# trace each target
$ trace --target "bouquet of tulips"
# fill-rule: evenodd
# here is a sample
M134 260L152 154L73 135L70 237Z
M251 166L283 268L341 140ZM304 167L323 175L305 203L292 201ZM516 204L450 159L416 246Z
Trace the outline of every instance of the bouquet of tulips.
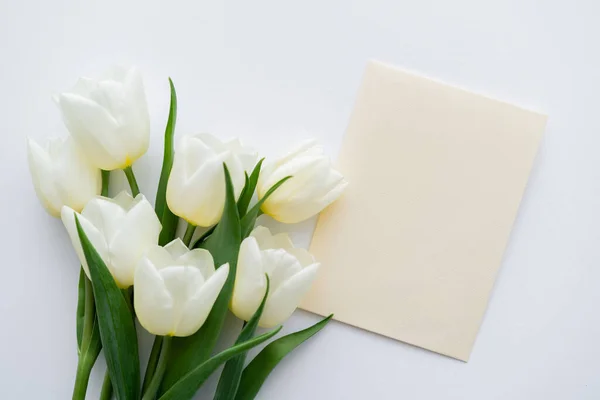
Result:
M141 74L136 68L114 68L98 79L80 78L74 88L55 97L70 135L63 139L51 139L45 147L28 140L28 159L36 193L49 214L62 219L81 264L76 319L78 359L73 399L85 399L91 370L103 348L108 368L100 398L130 400L190 400L211 374L224 364L214 399L225 400L252 400L272 370L284 356L324 327L332 316L306 329L269 342L247 366L245 353L275 336L306 294L320 266L306 250L294 246L286 234L272 234L266 227L256 226L257 217L264 213L283 223L297 223L315 215L339 197L347 183L314 141L306 142L279 160L259 159L256 153L242 145L239 140L222 141L208 133L182 137L173 149L178 99L172 81L170 109L164 137L164 158L154 207L140 191L131 165L148 150L150 133L149 115ZM214 349L229 311L244 322L235 342L218 354ZM137 336L140 327L156 337L142 379ZM109 198L110 174L122 169L132 190ZM187 225L182 239L176 236L179 221ZM258 327L270 329L260 335L255 334Z

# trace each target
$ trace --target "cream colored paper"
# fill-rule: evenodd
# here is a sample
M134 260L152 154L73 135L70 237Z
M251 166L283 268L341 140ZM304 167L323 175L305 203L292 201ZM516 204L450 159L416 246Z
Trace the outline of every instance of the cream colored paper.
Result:
M341 150L337 165L350 183L342 199L321 213L310 249L322 264L317 280L301 308L323 315L334 313L337 320L467 362L477 335L546 122L545 116L443 84L372 61L367 67Z

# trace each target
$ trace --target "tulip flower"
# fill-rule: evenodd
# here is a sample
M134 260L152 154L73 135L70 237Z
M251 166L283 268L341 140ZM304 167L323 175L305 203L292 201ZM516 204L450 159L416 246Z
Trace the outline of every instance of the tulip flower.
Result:
M348 183L339 172L332 168L329 158L323 155L323 149L313 139L311 141L306 142L284 157L274 161L266 161L262 168L257 187L257 191L259 199L263 198L269 189L282 179L288 176L293 176L265 200L261 208L264 213L283 223L295 223L303 221L317 214L339 197Z
M280 324L290 317L310 287L320 266L306 250L294 247L287 234L283 233L272 235L268 228L258 226L241 244L238 260L235 284L231 304L231 310L238 318L248 321L257 310L265 294L267 285L265 273L270 277L270 289L259 324L260 327L270 328Z
M88 201L100 193L102 184L101 171L90 164L76 146L71 138L51 138L44 148L32 139L28 139L28 157L29 167L36 193L44 207L52 216L59 217L63 206L67 206L80 212Z
M189 250L180 239L176 239L164 247L154 245L141 260L135 273L134 305L138 319L144 328L155 335L184 337L194 334L204 323L226 280L229 272L229 265L225 264L215 271L213 258L207 250L201 249Z
M113 276L119 288L126 288L132 285L134 280L134 273L138 263L146 251L157 243L161 225L151 205L143 195L139 194L134 198L126 192L122 192L113 199L98 196L87 203L78 217L81 225L87 236ZM88 266L83 251L75 223L75 211L67 206L62 208L61 216L80 261L88 277L90 277Z
M149 114L141 74L137 68L113 68L99 79L81 78L71 91L59 94L56 99L67 127L77 144L96 167L106 170L125 169L146 152L149 144Z
M251 169L256 159L256 154L243 146L238 140L223 142L208 133L191 136L187 136L181 139L176 150L173 165L168 182L166 195L167 203L171 211L191 224L197 226L208 227L214 225L220 220L225 202L225 183L223 163L227 165L231 176L236 198L238 198L245 183L245 171Z

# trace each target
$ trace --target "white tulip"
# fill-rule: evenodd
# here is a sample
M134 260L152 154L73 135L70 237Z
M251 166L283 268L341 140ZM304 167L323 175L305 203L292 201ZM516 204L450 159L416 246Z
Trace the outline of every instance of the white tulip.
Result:
M117 285L121 288L127 288L133 284L135 268L146 251L157 243L161 225L151 205L141 193L133 199L127 192L122 192L113 199L98 196L90 201L84 208L78 218L85 233L115 279ZM75 223L75 211L68 207L63 207L61 215L64 224L69 234L75 250L88 277L90 277L88 266L83 251Z
M166 197L169 208L175 214L196 226L207 227L216 224L220 219L224 208L225 198L225 183L223 163L227 165L232 179L236 200L240 194L245 182L244 172L250 170L256 161L256 153L242 146L238 139L224 142L209 134L200 134L182 138L178 144L171 173L168 181Z
M188 336L193 334L203 325L227 278L230 266L226 264L215 270L213 258L207 250L201 249L189 250L180 239L176 239L164 247L154 245L141 260L135 273L134 284L134 305L138 319L143 327L152 334L164 336Z
M270 283L270 288L264 310L259 323L261 327L270 328L280 324L290 317L310 287L320 266L306 250L294 247L287 234L282 233L274 235L265 227L259 226L242 242L238 259L236 278L231 304L231 310L238 318L248 321L257 310L264 296L267 284L265 274L269 275Z
M80 212L88 201L100 193L102 184L101 171L90 164L76 146L71 138L51 138L44 148L32 139L28 139L28 159L29 167L36 193L46 210L53 216L59 217L63 206L67 206Z
M71 91L59 94L56 99L68 129L78 145L94 165L105 170L123 169L130 166L148 150L150 127L148 110L141 73L135 68L119 68L115 67L98 79L81 78Z
M332 168L329 158L323 155L323 149L313 139L311 141L306 142L284 157L274 161L267 160L262 167L257 187L257 191L259 199L263 198L268 190L279 181L288 176L293 176L276 190L271 196L266 199L261 208L264 213L281 222L288 223L296 223L307 219L317 214L339 197L348 183L339 172Z

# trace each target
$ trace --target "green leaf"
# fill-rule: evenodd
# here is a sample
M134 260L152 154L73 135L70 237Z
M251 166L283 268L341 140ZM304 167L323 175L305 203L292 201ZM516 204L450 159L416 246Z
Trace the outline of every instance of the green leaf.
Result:
M226 363L220 378L215 395L214 400L234 400L239 384L246 357L246 352L231 359ZM270 288L270 279L266 274L267 284L265 294L260 305L257 310L242 330L236 341L236 345L249 340L253 337L264 309Z
M76 224L83 251L87 262L92 280L92 285L95 298L98 325L100 336L105 352L108 370L114 387L117 400L137 400L139 396L140 376L137 338L133 319L128 304L121 291L117 286L114 279L101 258L87 237L80 224L79 220L76 215Z
M240 218L246 214L248 207L256 188L260 172L261 166L264 160L263 157L257 164L253 170L250 177L245 172L245 183L237 203L238 211ZM192 248L199 248L206 239L214 232L216 225L209 229L198 238L193 245Z
M224 362L231 358L243 353L256 346L261 344L275 335L280 331L281 327L240 344L238 344L220 353L205 361L191 371L175 384L163 395L158 400L188 400L192 398L196 392L211 374Z
M244 171L244 185L238 199L238 212L241 217L245 213L241 212L240 204L243 204L248 196L247 192L249 191L249 177L247 171Z
M85 319L85 281L86 277L83 268L80 268L79 282L78 287L78 299L76 317L76 330L77 338L78 354L80 354L82 341L84 321Z
M172 386L182 377L207 360L210 356L220 334L228 309L229 302L232 294L236 273L236 268L239 249L241 242L241 234L240 221L236 204L233 186L230 174L225 164L223 164L225 175L226 198L223 215L214 232L201 246L211 252L215 262L215 266L219 267L229 262L229 273L226 281L205 323L194 335L186 338L174 338L167 370L162 385L162 393Z
M241 221L242 233L242 238L246 238L252 231L254 227L257 218L260 214L260 209L262 205L266 200L269 197L284 183L293 176L287 176L279 181L268 190L265 194L243 217Z
M169 114L164 137L164 151L162 168L156 197L155 210L162 224L162 229L159 238L159 245L163 246L167 244L175 238L178 221L178 217L171 212L166 202L166 189L173 163L174 154L173 147L174 136L177 114L177 98L175 88L171 79L169 77L170 90L171 96Z
M264 382L272 371L283 358L301 344L321 330L331 319L333 315L331 315L314 325L304 330L290 334L272 342L263 349L250 363L244 370L242 376L235 400L253 400L256 396Z
M262 165L264 158L259 160L252 172L250 176L246 175L246 180L245 185L240 196L238 200L238 212L240 216L244 216L246 213L255 191L260 173Z

